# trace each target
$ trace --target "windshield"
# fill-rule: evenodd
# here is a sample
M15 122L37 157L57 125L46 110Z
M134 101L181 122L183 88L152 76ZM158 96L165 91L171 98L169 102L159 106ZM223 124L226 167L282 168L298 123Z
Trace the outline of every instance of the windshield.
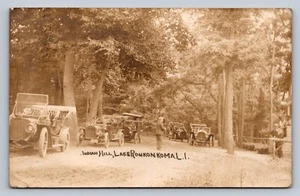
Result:
M208 133L210 132L210 128L206 127L203 127L205 128L201 128Z
M17 115L21 116L34 117L38 118L42 113L48 103L48 95L37 94L33 94L19 93L17 96L17 98L14 110L14 114ZM41 107L34 107L36 106L43 106Z

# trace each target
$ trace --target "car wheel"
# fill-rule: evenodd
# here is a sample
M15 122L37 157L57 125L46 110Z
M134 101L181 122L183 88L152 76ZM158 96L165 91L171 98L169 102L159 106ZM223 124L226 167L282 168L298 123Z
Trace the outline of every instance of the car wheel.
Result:
M209 140L209 147L213 147L214 146L213 137L214 136L208 136L210 137Z
M109 134L107 131L104 135L104 138L105 148L108 148L109 146L110 141L109 138Z
M120 135L119 141L119 145L121 148L124 144L124 135L122 132Z
M137 131L134 136L134 140L135 144L137 144L139 140Z
M187 141L188 144L190 139L191 138L189 138L187 134L186 133L185 137Z
M80 146L82 144L83 140L84 133L84 129L79 129L79 130L76 137L76 142L77 146Z
M48 143L48 132L47 128L44 127L44 129L43 127L40 133L39 144L38 150L39 148L39 154L41 157L45 157L47 151Z
M70 143L70 134L68 130L64 130L61 137L61 140L63 144L63 146L61 146L61 151L63 152L69 149Z
M82 134L78 133L77 132L76 143L77 141L77 146L80 146L82 142Z
M173 138L175 141L177 139L177 135L178 134L174 133Z

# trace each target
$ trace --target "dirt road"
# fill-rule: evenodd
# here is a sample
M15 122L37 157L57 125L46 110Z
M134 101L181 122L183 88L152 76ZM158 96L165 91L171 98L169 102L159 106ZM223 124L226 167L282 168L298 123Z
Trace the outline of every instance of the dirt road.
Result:
M202 146L189 146L186 142L164 140L163 150L158 152L155 148L155 141L154 137L146 136L141 144L125 143L123 147L119 147L117 143L112 142L109 148L104 148L104 145L85 144L79 147L72 147L67 151L63 153L53 150L49 150L45 158L38 157L37 150L10 152L10 180L11 186L24 187L166 187L242 187L262 187L286 187L291 185L291 160L287 158L281 159L273 159L268 155L260 155L252 152L236 150L234 155L228 155L225 150L218 147L211 148Z

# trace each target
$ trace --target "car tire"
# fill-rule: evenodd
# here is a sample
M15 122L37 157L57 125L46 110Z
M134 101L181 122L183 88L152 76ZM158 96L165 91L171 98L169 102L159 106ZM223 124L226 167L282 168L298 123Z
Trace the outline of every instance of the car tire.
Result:
M76 142L77 146L80 146L83 142L84 129L80 128L76 136Z
M109 146L110 141L109 138L109 133L107 132L105 132L104 136L104 140L105 148L108 148Z
M70 143L70 135L69 130L63 130L63 132L61 134L60 139L63 145L62 147L61 145L61 151L63 152L69 149Z
M134 135L134 143L137 144L139 140L137 131Z
M213 147L214 146L214 142L213 137L214 136L210 135L209 142L209 147Z
M119 141L119 145L121 148L124 144L124 134L122 133L120 133Z
M48 131L46 127L42 128L42 129L40 133L39 142L38 150L39 148L39 154L41 157L45 157L47 152L48 144Z
M78 133L77 132L76 141L77 146L80 146L82 143L82 134Z

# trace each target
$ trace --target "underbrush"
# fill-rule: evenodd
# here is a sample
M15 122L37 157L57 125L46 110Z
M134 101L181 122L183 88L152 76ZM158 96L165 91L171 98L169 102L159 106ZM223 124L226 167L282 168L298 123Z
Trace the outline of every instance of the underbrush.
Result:
M189 171L193 171L192 174L187 175L183 175L181 179L176 179L166 182L166 186L173 187L289 187L291 184L291 162L278 159L274 160L267 156L256 155L258 160L254 157L247 157L235 155L218 156L217 160L213 160L209 163L205 163L206 167L201 167L201 162L199 159L199 166L197 163L190 167Z
M257 143L249 143L251 142L247 143L237 144L238 147L251 151L257 151L259 155L260 154L269 154L269 146L267 144Z

